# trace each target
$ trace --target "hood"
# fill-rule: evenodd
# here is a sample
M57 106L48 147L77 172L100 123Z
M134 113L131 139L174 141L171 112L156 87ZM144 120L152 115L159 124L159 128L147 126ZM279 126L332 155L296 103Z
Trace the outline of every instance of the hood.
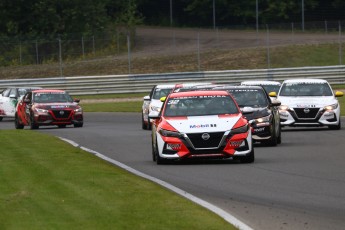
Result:
M75 109L79 107L81 107L76 103L38 103L34 105L35 107L44 109L49 110L69 109Z
M163 102L161 102L161 101L156 99L152 99L150 103L151 106L160 107L162 106Z
M267 116L271 114L271 111L266 107L262 108L253 108L253 112L252 113L244 114L244 116L248 121L251 120Z
M307 96L299 97L289 97L281 96L277 99L281 101L281 105L287 105L287 106L295 108L296 107L314 107L318 108L338 103L337 99L336 99L332 96L312 97Z
M195 116L187 117L187 119L171 118L167 119L166 121L177 130L182 133L189 133L212 132L220 132L230 130L237 122L241 118L242 114L235 115L223 116L219 117L218 115L204 116Z

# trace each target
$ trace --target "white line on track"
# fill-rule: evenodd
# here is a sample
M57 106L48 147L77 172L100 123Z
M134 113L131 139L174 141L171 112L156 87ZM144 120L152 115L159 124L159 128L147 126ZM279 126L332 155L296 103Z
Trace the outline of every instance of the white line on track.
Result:
M245 224L229 213L218 207L189 193L174 186L166 182L138 171L122 163L112 159L100 153L90 149L86 148L71 140L60 137L58 137L62 140L70 144L75 147L78 147L85 151L86 151L102 159L113 164L134 174L143 178L147 179L160 185L172 191L205 208L211 211L221 217L228 222L241 230L253 230L252 228Z

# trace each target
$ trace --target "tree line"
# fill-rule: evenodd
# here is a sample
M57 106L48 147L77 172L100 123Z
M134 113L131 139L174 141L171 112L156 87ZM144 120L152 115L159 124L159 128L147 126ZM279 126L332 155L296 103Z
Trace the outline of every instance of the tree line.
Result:
M283 1L271 0L163 0L156 1L148 0L29 0L0 0L0 37L15 38L29 38L67 36L74 34L88 35L113 29L117 27L131 28L140 24L160 26L195 27L212 27L215 21L218 27L229 27L235 25L247 25L256 23L257 15L260 24L295 22L301 21L302 9L306 21L341 20L345 18L345 1L341 0L287 0Z

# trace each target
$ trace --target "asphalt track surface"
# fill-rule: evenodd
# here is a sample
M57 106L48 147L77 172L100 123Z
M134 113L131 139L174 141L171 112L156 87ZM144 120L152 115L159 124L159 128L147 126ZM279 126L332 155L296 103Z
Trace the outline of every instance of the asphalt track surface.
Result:
M326 128L284 128L282 134L282 144L277 147L271 147L255 146L256 161L252 164L242 164L231 161L204 161L180 163L165 165L157 165L152 161L150 131L141 130L141 115L137 113L86 113L84 128L69 127L61 129L53 127L40 127L39 131L72 140L85 147L96 151L139 171L167 182L223 209L254 229L266 230L287 229L345 229L345 127L337 131L333 131ZM4 119L0 124L0 129L10 129L15 127L12 120ZM25 127L24 132L29 128Z

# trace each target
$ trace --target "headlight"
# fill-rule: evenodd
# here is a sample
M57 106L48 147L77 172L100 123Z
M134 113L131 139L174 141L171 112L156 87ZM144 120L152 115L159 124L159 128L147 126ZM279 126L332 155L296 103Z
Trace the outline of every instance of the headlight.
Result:
M83 111L81 107L77 108L74 110L77 114L77 112L82 112Z
M258 124L259 123L265 123L270 122L271 116L273 115L270 115L256 119L255 118L255 122Z
M162 129L160 129L159 132L162 136L169 137L180 137L180 133L178 132L168 130Z
M333 110L338 108L338 103L330 105L324 107L324 110Z
M39 108L35 108L35 111L39 113L48 113L48 110Z
M160 112L161 108L162 107L154 106L150 106L151 111Z
M247 124L243 126L235 129L232 129L230 133L232 134L236 134L245 133L248 131L249 127L249 125Z
M289 109L290 108L286 105L281 105L280 107L279 105L279 110L284 111L288 111Z

